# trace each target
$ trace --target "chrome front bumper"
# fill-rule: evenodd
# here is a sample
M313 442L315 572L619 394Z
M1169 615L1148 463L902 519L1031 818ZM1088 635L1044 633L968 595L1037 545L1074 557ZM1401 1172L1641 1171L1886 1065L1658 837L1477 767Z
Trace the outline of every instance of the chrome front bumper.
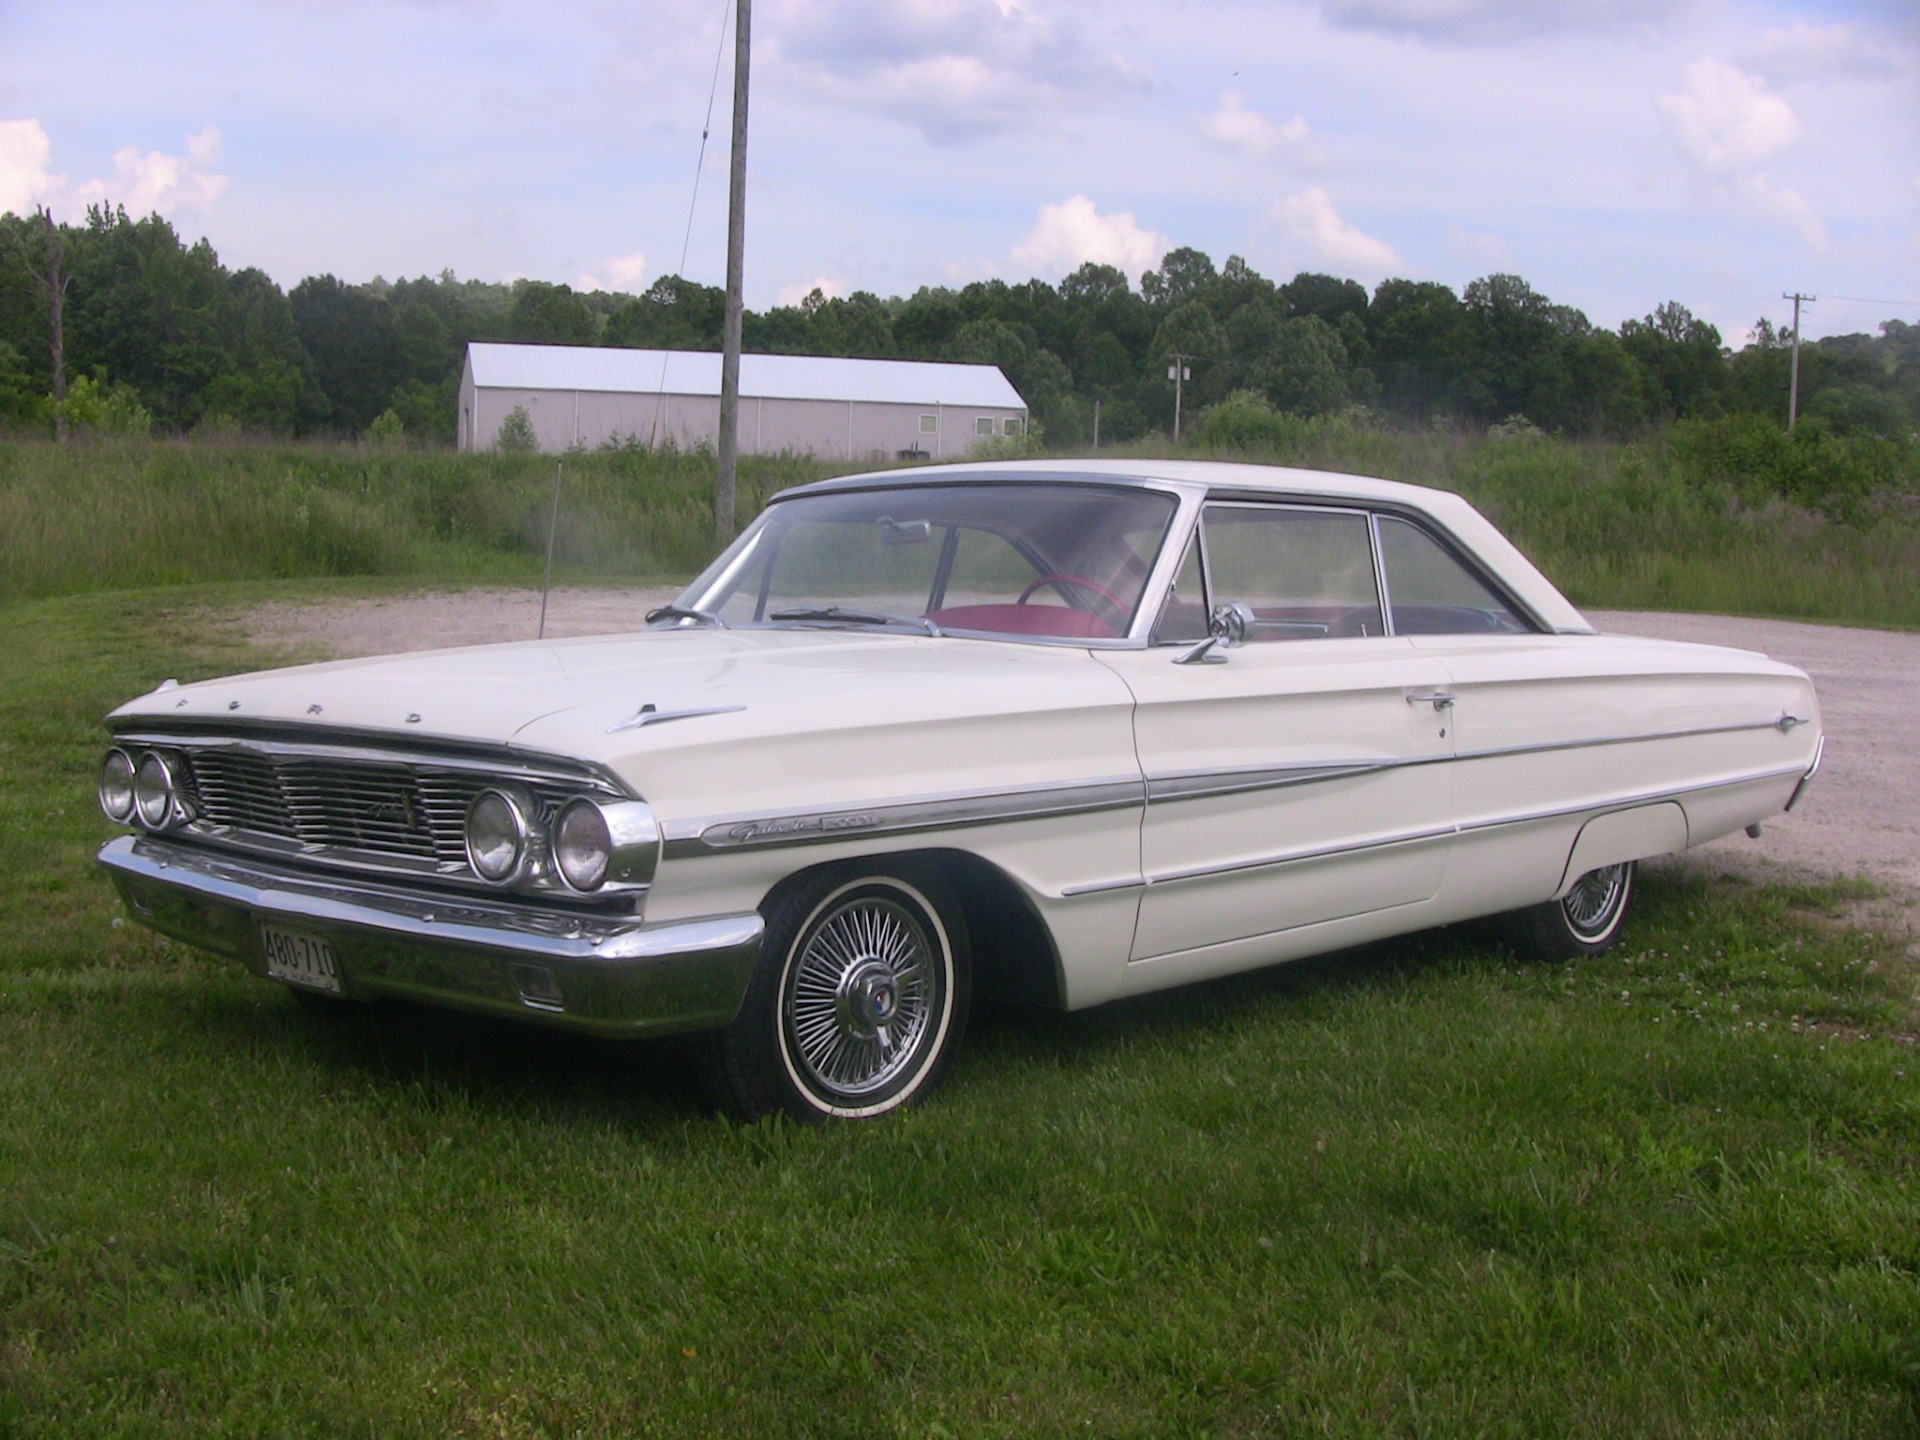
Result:
M401 997L608 1036L658 1035L722 1026L736 1014L758 954L764 925L757 912L651 926L634 917L573 916L481 898L431 897L395 888L305 876L250 860L217 856L148 836L124 836L107 843L98 856L134 917L168 935L241 961L255 974L267 975L263 921L325 939L333 953L347 999Z

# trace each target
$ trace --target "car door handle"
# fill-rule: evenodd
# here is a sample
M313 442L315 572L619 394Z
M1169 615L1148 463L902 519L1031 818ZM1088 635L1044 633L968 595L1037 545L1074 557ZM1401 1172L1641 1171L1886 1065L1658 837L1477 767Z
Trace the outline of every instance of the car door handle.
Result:
M1436 711L1449 710L1455 705L1455 696L1446 690L1405 691L1405 700L1411 705L1430 704Z

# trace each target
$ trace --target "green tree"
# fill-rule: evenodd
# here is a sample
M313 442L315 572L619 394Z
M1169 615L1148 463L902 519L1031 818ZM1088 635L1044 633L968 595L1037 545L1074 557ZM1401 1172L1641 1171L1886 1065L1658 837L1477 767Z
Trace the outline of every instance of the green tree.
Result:
M1141 294L1151 304L1164 307L1178 306L1199 298L1218 278L1212 259L1197 249L1181 247L1168 252L1157 269L1141 276Z
M1256 365L1250 377L1255 387L1281 411L1310 415L1333 413L1345 408L1353 399L1347 354L1334 328L1315 314L1284 321L1264 360Z
M1315 272L1302 272L1278 289L1279 298L1284 302L1289 318L1316 316L1332 327L1338 327L1342 316L1350 314L1364 320L1368 310L1367 291L1355 281Z
M1716 412L1726 378L1726 360L1718 330L1698 319L1679 302L1666 302L1642 320L1627 320L1620 329L1620 343L1639 369L1649 393L1650 408L1663 419Z
M512 307L508 319L509 337L515 342L584 345L594 343L600 324L588 304L567 285L526 280L515 283Z
M341 430L357 434L391 403L391 397L402 373L391 327L391 308L386 298L365 287L349 286L330 274L304 279L288 297L301 342L311 360L316 381L325 400L320 419Z

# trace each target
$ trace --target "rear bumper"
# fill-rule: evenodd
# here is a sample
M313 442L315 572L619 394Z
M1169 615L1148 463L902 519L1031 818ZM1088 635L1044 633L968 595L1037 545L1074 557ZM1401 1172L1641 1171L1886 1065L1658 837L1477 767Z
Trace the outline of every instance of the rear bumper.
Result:
M347 999L400 997L609 1036L655 1035L719 1027L735 1016L758 955L764 926L757 912L649 926L637 918L566 915L482 899L429 896L394 888L301 875L256 861L216 856L148 836L125 836L107 843L98 856L134 917L163 933L240 961L256 974L267 975L263 921L327 941Z

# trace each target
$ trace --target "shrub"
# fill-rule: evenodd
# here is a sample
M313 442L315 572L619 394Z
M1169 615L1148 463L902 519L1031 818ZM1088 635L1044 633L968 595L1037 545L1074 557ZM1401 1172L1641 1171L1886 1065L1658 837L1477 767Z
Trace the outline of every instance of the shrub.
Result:
M496 441L496 450L509 454L530 454L538 450L538 443L529 413L524 406L515 406L501 424Z
M390 448L401 444L405 437L405 425L395 409L390 406L370 423L366 432L366 439L373 445L384 448ZM525 415L524 410L517 410L517 414Z
M1194 441L1204 447L1245 451L1278 451L1298 440L1304 428L1299 418L1277 411L1261 392L1250 390L1238 390L1203 410L1194 429Z
M128 436L145 436L151 433L153 421L151 413L140 402L136 392L123 382L107 385L103 379L82 375L74 379L65 398L56 408L56 413L64 417L71 431L77 434Z

